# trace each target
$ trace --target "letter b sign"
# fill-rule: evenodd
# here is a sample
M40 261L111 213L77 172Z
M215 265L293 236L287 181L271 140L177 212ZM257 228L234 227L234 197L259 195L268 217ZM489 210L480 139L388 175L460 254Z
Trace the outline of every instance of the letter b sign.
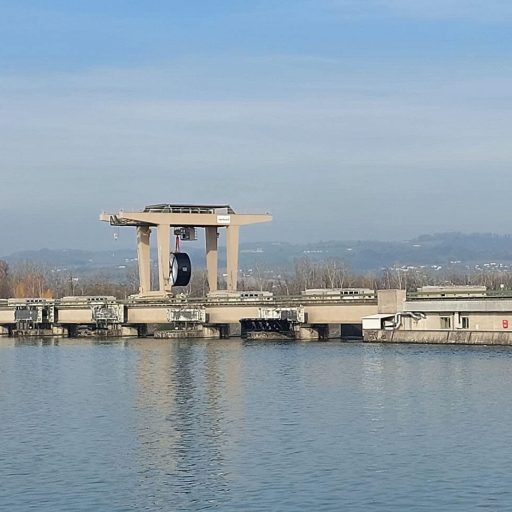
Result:
M502 321L502 325L503 329L508 329L509 327L509 321L507 319L503 319Z

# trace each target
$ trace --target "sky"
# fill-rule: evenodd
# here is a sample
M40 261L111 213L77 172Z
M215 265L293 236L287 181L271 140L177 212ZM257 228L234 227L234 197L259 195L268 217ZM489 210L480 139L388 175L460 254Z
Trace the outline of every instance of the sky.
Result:
M45 247L110 249L114 230L97 219L101 211L137 210L154 203L201 203L230 204L237 212L272 212L274 222L242 229L241 240L281 240L289 242L354 239L405 240L421 234L450 231L511 233L509 208L512 185L512 3L507 0L230 0L23 0L0 0L0 254ZM123 247L134 246L135 233L129 228L119 235Z

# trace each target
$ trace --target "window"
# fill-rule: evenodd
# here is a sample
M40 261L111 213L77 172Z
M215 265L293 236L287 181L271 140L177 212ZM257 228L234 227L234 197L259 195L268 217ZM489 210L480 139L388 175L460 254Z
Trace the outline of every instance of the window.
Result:
M440 317L441 330L442 329L451 329L451 317Z
M465 316L461 317L461 328L464 329L469 329L469 325L470 325L469 321L469 317Z

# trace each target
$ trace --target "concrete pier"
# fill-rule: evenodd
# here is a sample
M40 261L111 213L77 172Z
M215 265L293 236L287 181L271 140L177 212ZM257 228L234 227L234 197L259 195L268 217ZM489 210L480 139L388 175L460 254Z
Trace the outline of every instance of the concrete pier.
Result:
M378 343L407 343L430 344L457 344L480 345L512 345L512 332L474 331L427 331L399 330L394 331L384 330L367 330L364 335L364 341Z

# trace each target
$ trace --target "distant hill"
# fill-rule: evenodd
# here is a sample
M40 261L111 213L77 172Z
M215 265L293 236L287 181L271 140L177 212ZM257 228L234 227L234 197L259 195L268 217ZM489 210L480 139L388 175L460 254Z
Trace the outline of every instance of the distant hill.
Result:
M353 270L358 272L377 271L385 267L400 266L449 266L468 269L489 264L512 266L512 235L482 234L442 233L433 235L423 235L411 240L395 242L371 241L326 241L309 244L261 243L257 244L245 244L241 249L240 259L243 264L250 265L264 262L276 266L292 265L298 258L307 257L313 260L338 259L343 261ZM256 252L258 248L263 252Z
M125 264L129 260L136 261L136 251L132 250L108 251L90 251L70 249L49 249L46 248L38 250L30 251L31 250L16 252L2 258L10 264L28 261L57 268L70 269L103 268L121 264Z
M293 244L281 242L255 242L240 244L240 267L246 269L255 267L291 270L298 259L307 257L313 260L338 259L342 260L355 272L377 271L385 267L398 266L450 266L467 269L487 265L512 267L512 235L482 234L442 233L431 235L423 235L411 240L395 242L373 241L326 241L304 244ZM46 249L18 252L3 257L10 265L22 261L28 261L76 273L88 274L104 270L124 269L136 266L136 248L111 251L58 250ZM198 244L188 246L184 244L183 250L188 252L196 269L204 266L204 249ZM219 249L219 264L222 268L225 264L224 248ZM157 251L153 251L154 259Z

